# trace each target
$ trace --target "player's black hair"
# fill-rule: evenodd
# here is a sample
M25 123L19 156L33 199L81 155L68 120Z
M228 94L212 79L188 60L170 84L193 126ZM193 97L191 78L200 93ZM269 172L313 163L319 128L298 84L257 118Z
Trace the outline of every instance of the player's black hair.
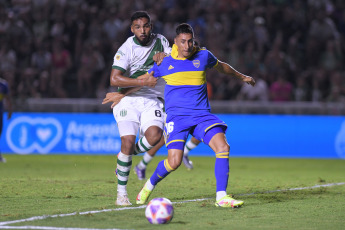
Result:
M176 34L177 36L182 33L191 34L192 34L193 39L194 37L194 33L193 29L190 25L186 23L181 23L183 24L178 25L176 29Z
M131 17L131 23L134 23L132 22L140 18L147 18L149 22L150 23L151 23L151 19L149 15L146 11L136 11Z

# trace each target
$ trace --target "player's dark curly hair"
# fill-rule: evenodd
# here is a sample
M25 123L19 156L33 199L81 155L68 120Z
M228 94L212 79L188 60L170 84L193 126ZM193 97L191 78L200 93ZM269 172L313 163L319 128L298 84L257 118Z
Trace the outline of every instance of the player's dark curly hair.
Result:
M146 11L136 11L131 17L131 23L134 23L132 22L140 18L147 18L149 22L150 23L151 23L151 19L149 15Z
M176 29L176 34L177 36L182 33L191 34L192 34L193 39L194 37L194 33L193 29L190 25L186 23L181 23L183 24L178 25Z

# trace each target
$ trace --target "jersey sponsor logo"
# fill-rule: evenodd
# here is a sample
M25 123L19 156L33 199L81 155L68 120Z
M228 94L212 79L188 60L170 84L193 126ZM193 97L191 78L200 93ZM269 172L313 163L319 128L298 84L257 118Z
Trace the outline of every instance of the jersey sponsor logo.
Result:
M171 64L168 69L169 70L174 69L174 68Z
M200 61L198 60L193 60L193 65L197 68L201 67L200 66Z
M124 109L120 111L120 116L125 117L127 114L127 110Z

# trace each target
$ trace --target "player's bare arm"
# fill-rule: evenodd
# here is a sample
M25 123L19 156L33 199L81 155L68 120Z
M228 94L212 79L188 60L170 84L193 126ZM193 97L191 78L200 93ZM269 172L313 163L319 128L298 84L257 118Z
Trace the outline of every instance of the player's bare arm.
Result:
M218 61L218 65L217 65L214 67L218 72L238 78L244 82L253 86L255 85L255 80L251 77L243 74L234 69L233 67L226 63L221 61Z
M141 89L143 87L132 87L130 88L123 88L118 92L111 92L107 93L105 98L103 100L102 104L104 104L112 102L111 108L115 107L122 99L124 97L128 95Z
M110 78L110 84L111 86L122 87L131 87L144 86L153 87L155 86L157 82L157 78L151 77L153 78L149 78L141 79L137 78L135 79L123 76L123 72L119 70L115 69L112 69L111 75Z
M164 58L165 56L166 58L166 54L164 52L160 52L160 53L155 54L153 57L154 62L159 66L162 62Z
M147 73L142 75L137 78L139 80L141 80L145 82L145 84L151 84L147 86L151 87L155 87L155 86L157 83L158 78L153 77L154 71L153 71L149 74Z
M123 97L128 95L141 89L141 87L134 87L130 88L122 88L120 92L115 92L107 93L106 97L103 100L102 104L107 104L105 103L113 102L112 106L110 107L112 108L117 104L120 102ZM154 63L155 61L157 65L160 65L165 57L166 57L166 54L164 52L160 52L158 53L153 56Z

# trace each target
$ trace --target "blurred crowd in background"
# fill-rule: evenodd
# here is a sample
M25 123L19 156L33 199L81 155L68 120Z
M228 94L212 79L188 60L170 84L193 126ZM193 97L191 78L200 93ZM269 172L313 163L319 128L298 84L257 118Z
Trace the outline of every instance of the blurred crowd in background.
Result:
M228 63L241 72L254 77L258 84L253 88L236 79L232 79L213 70L208 75L208 83L209 97L214 100L304 101L323 102L345 102L345 1L339 0L158 0L14 0L0 0L0 77L7 80L11 88L11 95L16 99L37 98L103 98L106 92L113 90L109 85L109 80L114 54L123 42L130 36L130 16L134 11L145 10L150 14L154 27L153 32L163 34L173 44L176 26L184 21L191 24L200 45L206 47L219 59Z

